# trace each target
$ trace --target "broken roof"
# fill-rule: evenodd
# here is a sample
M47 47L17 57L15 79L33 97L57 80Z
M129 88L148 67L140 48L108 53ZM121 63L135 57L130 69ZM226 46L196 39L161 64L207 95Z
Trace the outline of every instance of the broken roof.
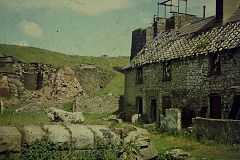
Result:
M210 17L191 24L186 25L181 28L177 29L178 28L160 34L150 42L132 59L128 65L123 68L124 69L133 68L147 64L175 59L182 59L186 57L194 56L211 53L214 53L222 50L235 48L240 46L240 20L239 16L233 16L231 21L225 25L217 26L213 26L217 24L216 23L215 17ZM234 15L240 15L240 7Z

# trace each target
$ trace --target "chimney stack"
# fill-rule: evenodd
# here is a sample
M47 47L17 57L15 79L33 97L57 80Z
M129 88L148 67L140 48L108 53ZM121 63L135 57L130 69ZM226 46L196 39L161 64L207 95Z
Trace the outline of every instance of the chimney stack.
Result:
M204 4L203 9L203 18L207 17L206 16L206 6Z
M220 21L223 19L223 0L216 0L216 18L219 22Z

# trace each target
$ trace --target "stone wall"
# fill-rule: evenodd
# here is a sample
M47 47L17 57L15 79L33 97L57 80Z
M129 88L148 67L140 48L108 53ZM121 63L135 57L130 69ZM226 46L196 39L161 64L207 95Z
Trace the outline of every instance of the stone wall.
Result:
M114 96L110 94L102 96L86 97L79 97L74 100L73 107L73 111L78 112L98 113L109 113L114 112L119 109L119 97Z
M22 128L21 133L16 127L8 126L0 126L0 159L10 159L11 153L19 153L23 146L22 146L25 142L30 143L34 142L34 141L43 139L46 137L56 145L62 150L68 149L67 146L72 146L72 149L77 150L87 150L99 147L102 141L109 141L113 144L120 144L120 138L126 143L133 141L139 146L139 151L142 156L142 159L154 159L158 154L158 152L150 141L150 133L145 129L139 128L134 126L128 125L125 127L116 129L115 132L111 131L107 126L101 125L88 125L72 124L68 123L67 125L55 124L47 124L43 126L31 125L26 125Z
M165 129L168 130L180 130L181 128L181 111L178 109L170 108L172 109L166 109L166 116L162 115L160 115L160 126Z
M150 117L150 107L149 98L155 98L157 102L157 122L159 117L162 112L162 98L166 96L171 97L171 108L178 108L185 111L182 115L182 117L189 117L190 122L192 117L198 116L205 117L210 117L210 103L209 94L216 93L221 95L222 103L221 101L222 118L227 118L230 111L234 95L239 94L239 90L234 88L234 86L240 86L240 51L238 50L221 53L221 75L211 74L210 67L209 56L205 56L205 55L197 57L186 58L182 60L171 60L171 73L172 77L170 81L163 81L163 63L158 63L148 64L143 66L143 83L139 84L136 84L136 77L137 69L130 69L125 71L125 76L124 109L127 114L134 114L136 111L136 97L143 97L143 113L149 121ZM193 116L186 115L184 114L190 114Z
M205 118L197 117L193 119L193 130L197 137L205 137L211 139L218 140L222 140L231 144L238 143L236 144L240 144L240 134L239 136L240 130L240 120L219 119L211 119Z
M94 65L79 65L75 70L76 77L79 82L81 85L84 91L89 95L91 95L95 93L100 89L106 86L106 85L111 78L107 73L102 70L98 68Z
M149 27L145 29L139 28L141 29L137 29L132 32L132 38L131 53L130 60L131 60L136 56L138 52L140 52L145 45L151 40L153 39L153 28L151 27Z

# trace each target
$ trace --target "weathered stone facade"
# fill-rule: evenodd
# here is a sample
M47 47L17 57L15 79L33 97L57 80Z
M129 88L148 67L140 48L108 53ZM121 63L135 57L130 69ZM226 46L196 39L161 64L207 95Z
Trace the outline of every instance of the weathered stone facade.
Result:
M216 0L216 16L200 19L190 15L184 14L173 14L173 16L166 20L166 32L159 33L157 23L155 23L154 34L156 37L143 47L141 51L132 59L128 65L124 67L125 75L124 111L126 114L126 119L129 120L133 114L142 114L142 119L148 123L159 122L160 115L166 115L166 110L170 108L176 108L181 109L182 119L182 126L189 126L191 123L191 118L196 116L213 118L214 119L240 119L240 39L240 4L237 0L233 0L234 3L226 4L227 0ZM164 20L155 16L155 19Z
M233 86L240 86L240 49L230 50L227 52L223 52L220 54L221 60L221 74L212 74L210 71L210 56L206 55L195 57L186 58L183 60L171 60L171 73L172 77L170 81L163 81L163 63L154 63L143 66L142 72L143 82L137 85L136 80L137 68L133 69L125 70L125 87L124 100L125 112L131 115L137 113L136 102L137 97L143 97L143 116L147 122L151 122L150 112L150 99L152 98L156 99L156 121L158 121L161 114L163 105L162 101L163 97L171 97L171 107L182 109L182 111L189 110L193 112L192 116L210 117L210 95L215 93L221 96L221 118L228 118L229 113L233 102L233 97L238 94L240 94L240 91Z

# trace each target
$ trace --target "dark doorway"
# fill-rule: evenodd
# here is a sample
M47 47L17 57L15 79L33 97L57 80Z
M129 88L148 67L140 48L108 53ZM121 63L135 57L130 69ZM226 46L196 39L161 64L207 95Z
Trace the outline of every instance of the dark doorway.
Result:
M240 114L239 116L240 112L240 95L236 95L235 97L234 95L234 100L232 105L231 110L228 117L230 119L240 120Z
M171 107L171 97L163 97L162 100L162 114L165 115L166 115L166 109L172 108Z
M137 97L136 100L136 110L138 114L142 114L143 112L143 104L142 97Z
M151 123L156 122L156 114L157 108L156 103L156 99L151 98L150 101L150 115Z
M221 119L221 96L217 94L211 94L210 97L210 118L217 119Z
M38 90L42 88L43 86L43 73L40 71L38 71L37 74L37 88L36 89Z

